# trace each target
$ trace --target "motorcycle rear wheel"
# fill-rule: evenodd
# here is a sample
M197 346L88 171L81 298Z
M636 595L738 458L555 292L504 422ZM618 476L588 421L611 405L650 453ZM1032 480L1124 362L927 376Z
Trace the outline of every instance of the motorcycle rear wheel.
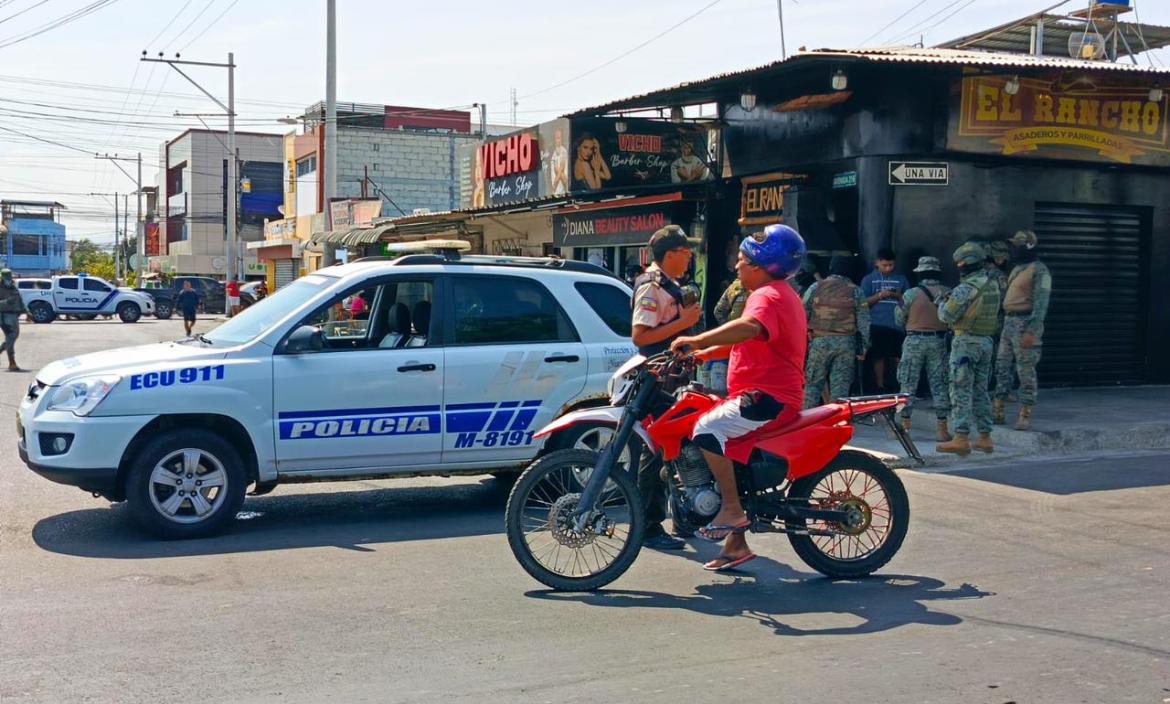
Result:
M794 550L807 565L830 578L850 579L869 575L889 562L900 548L907 533L910 514L908 499L904 486L894 471L866 452L843 451L828 465L818 472L796 480L787 494L790 500L805 499L810 505L828 508L840 508L846 505L855 506L866 518L861 525L836 535L805 535L789 533L788 538ZM811 529L842 530L841 526L820 521L790 520L786 524L790 530Z
M643 540L644 514L636 483L627 471L613 471L598 503L607 517L614 522L612 535L593 533L580 534L569 529L569 520L583 486L577 479L583 468L593 469L599 454L586 450L569 449L552 452L540 458L521 474L510 494L506 510L506 532L511 550L523 569L538 581L557 591L593 591L613 582L631 566L640 551Z

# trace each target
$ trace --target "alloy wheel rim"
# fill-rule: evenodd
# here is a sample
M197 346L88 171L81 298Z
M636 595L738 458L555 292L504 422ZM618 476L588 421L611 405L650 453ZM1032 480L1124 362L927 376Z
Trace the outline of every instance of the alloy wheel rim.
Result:
M184 448L170 453L157 463L151 472L148 489L151 501L156 511L170 521L182 524L193 524L207 520L218 511L226 500L228 479L223 465L214 455L197 448Z

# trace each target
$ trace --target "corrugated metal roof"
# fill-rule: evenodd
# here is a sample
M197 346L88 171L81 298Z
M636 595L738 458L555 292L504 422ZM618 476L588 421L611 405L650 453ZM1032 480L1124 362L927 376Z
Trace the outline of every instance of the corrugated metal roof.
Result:
M713 100L717 92L733 92L747 85L753 78L758 79L771 74L779 74L808 62L840 61L919 65L960 66L988 66L1025 69L1048 69L1102 71L1136 74L1170 75L1170 69L1150 66L1013 53L961 50L948 48L880 47L879 48L833 49L829 48L799 52L786 59L751 68L724 73L700 80L684 82L677 85L578 110L564 117L602 114L617 110L640 110L669 105L692 104Z

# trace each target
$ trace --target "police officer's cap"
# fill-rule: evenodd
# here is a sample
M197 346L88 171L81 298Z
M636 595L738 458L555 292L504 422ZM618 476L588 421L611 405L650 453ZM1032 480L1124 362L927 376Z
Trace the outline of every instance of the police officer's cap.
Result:
M668 225L654 232L649 241L649 245L655 261L661 261L669 251L684 247L688 248L701 242L697 239L688 238L682 228L677 225Z
M916 268L912 271L915 273L934 272L941 272L941 263L937 257L929 256L923 256L919 258Z

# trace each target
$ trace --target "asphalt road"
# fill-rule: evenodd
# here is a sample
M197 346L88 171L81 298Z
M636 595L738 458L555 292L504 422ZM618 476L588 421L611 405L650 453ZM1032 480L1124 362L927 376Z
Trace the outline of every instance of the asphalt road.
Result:
M505 489L492 479L413 480L285 487L246 502L244 519L218 539L156 543L131 528L125 509L40 479L19 463L12 431L0 438L0 702L17 702L645 702L769 701L1158 703L1170 701L1170 532L1164 507L1170 502L1170 456L1154 454L1036 461L975 468L949 467L946 474L902 472L913 504L912 526L902 553L874 579L834 583L818 577L796 559L782 536L752 536L753 547L763 555L738 576L712 575L699 568L717 547L700 542L681 555L648 552L606 593L561 595L545 592L515 565L501 531ZM24 326L19 361L30 368L79 352L178 337L181 322L98 322ZM0 372L0 403L13 410L33 374Z

